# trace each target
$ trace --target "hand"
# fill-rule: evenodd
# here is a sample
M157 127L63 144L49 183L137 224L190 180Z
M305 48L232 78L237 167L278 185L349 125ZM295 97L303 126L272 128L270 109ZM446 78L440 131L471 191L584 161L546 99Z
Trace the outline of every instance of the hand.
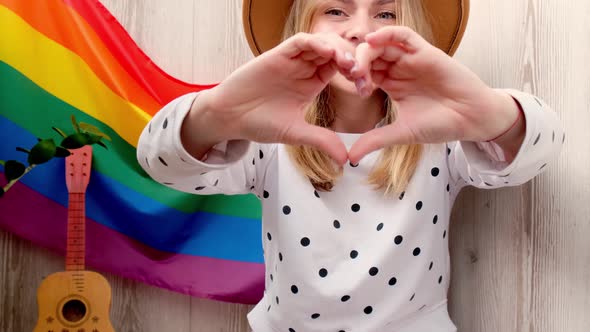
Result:
M517 115L512 108L506 108L506 98L487 86L471 71L425 40L417 33L410 28L399 26L392 26L383 28L366 36L366 42L358 46L356 52L358 67L352 73L352 78L357 81L357 87L365 87L360 91L361 95L367 95L376 87L383 89L390 97L398 109L396 121L389 125L366 132L349 151L349 158L352 163L357 163L366 154L383 147L396 144L437 143L457 140L482 141L492 138L513 123Z
M344 164L348 158L346 147L335 133L329 129L309 124L305 120L305 109L326 86L338 71L348 78L354 63L352 47L336 34L310 34L300 33L286 40L273 49L266 52L235 71L224 81L204 95L208 106L210 123L223 132L224 138L235 139L243 139L265 143L277 142L295 145L309 145L324 151L340 165ZM349 47L351 54L346 54Z

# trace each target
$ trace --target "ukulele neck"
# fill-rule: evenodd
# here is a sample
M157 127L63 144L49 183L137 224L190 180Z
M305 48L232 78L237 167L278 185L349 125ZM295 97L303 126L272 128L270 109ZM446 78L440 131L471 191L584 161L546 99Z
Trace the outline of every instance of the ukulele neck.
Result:
M85 269L85 193L69 193L68 219L67 230L66 263L66 271L79 271Z

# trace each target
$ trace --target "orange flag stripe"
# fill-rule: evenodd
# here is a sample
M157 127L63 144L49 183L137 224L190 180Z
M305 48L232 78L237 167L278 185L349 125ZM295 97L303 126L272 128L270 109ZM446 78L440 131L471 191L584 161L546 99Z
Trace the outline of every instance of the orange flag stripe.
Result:
M4 6L18 15L36 30L80 56L97 76L107 86L116 94L141 108L145 112L153 116L162 106L133 79L110 52L96 33L76 11L59 0L28 1L16 0L0 0L0 5ZM65 28L54 23L56 22L67 24L67 22L74 22L73 27ZM47 20L46 18L47 13L51 13L53 20Z

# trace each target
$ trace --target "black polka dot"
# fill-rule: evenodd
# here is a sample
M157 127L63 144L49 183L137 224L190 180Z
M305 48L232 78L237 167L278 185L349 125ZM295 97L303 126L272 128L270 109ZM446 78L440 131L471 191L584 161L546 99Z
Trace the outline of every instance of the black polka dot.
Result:
M382 223L381 223L377 226L376 230L379 231L381 231L383 228L384 224Z
M277 295L276 298L275 297L277 305L279 304L279 299Z
M274 281L273 276L271 273L270 276L271 281Z
M336 229L339 229L341 226L339 221L338 220L334 220L333 225Z
M264 155L262 151L263 150L259 150L259 158L262 159L263 159Z
M216 179L215 184L214 182L213 186L217 186L219 182L219 179Z
M352 162L349 162L349 165L354 168L358 167L359 166L358 162L357 164L352 164Z
M562 145L565 141L565 134L564 132L562 140Z
M163 182L163 184L168 185L172 185L175 183L167 182Z
M158 158L161 163L165 166L169 166L168 165L165 160L161 157L159 156Z
M447 155L450 155L451 151L451 150L448 146L447 148Z
M405 193L405 191L401 193L399 197L399 200L403 200Z
M474 180L470 175L469 177L470 181L473 182L474 182Z
M483 183L487 186L491 186L489 187L493 186L493 185L487 182L485 182Z
M291 287L291 291L293 294L297 294L298 292L298 287L296 285L292 285Z
M371 267L369 271L369 274L372 276L374 276L378 274L378 270L379 271L377 267Z
M312 314L311 318L314 319L316 319L320 317L320 314L319 313L316 313Z
M351 297L348 295L344 295L343 297L342 295L341 301L344 302L348 301Z
M351 207L351 210L354 212L358 212L360 209L360 205L355 203L355 205L354 203Z
M422 201L418 201L416 204L416 208L418 211L422 209L423 204Z
M320 277L324 278L325 277L329 274L328 273L327 269L323 268L319 270L319 273Z
M282 252L281 254L280 251L278 256L280 261L284 260L283 259L283 257Z
M168 119L166 118L163 124L163 129L166 129L168 124Z
M267 237L270 242L272 239L272 238L271 234L267 232Z
M252 163L252 165L255 165L255 158L253 158Z
M358 256L358 251L354 250L353 249L350 253L350 257L353 259L357 258Z
M265 190L264 189L263 196L265 199L269 197L269 192Z
M555 140L555 131L553 131L552 134L552 142L556 141Z
M415 296L415 295L414 293L410 299L411 302L414 298Z
M429 266L429 270L431 270L433 266L433 262L431 261Z
M450 186L448 183L446 187L447 192L451 191L450 190Z
M541 135L541 133L539 133L533 144L534 145L535 145L539 142Z
M296 332L293 328L289 328L289 332Z
M151 123L150 121L148 129L148 133L151 133Z
M364 308L364 313L367 314L371 314L373 310L374 309L370 306L368 306Z
M314 195L318 198L320 198L319 194L315 189L314 191Z
M443 240L446 236L446 229L443 234Z
M310 245L310 239L306 237L302 238L300 242L302 246L306 247Z
M397 279L394 277L393 277L389 280L388 284L391 286L395 285L397 283Z
M286 215L290 214L291 212L291 208L289 206L285 205L282 210L284 211L282 212Z
M400 235L399 235L395 237L394 242L394 243L398 245L402 243L403 239L404 238Z
M443 275L439 276L438 283L440 284L442 281L442 276Z
M437 177L439 174L439 168L435 167L431 169L431 174L433 177Z
M433 224L436 224L438 220L438 215L435 215L433 219Z
M413 250L413 254L414 256L418 256L419 255L421 251L419 247L418 247Z
M196 187L195 190L198 191L202 190L207 187L203 186L198 186L200 187Z
M269 305L267 309L267 311L270 311L271 307L271 305Z
M538 169L541 170L547 166L547 164L544 164Z

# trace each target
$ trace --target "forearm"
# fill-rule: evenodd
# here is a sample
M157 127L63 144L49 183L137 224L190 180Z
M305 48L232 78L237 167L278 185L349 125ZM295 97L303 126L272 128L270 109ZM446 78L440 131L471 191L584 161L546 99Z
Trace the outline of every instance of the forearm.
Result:
M199 160L203 160L209 150L215 145L221 142L228 140L229 136L224 134L222 125L218 123L208 102L208 98L207 91L202 91L193 102L189 112L184 119L181 127L181 131L180 135L182 144L186 151L190 153L195 158Z

